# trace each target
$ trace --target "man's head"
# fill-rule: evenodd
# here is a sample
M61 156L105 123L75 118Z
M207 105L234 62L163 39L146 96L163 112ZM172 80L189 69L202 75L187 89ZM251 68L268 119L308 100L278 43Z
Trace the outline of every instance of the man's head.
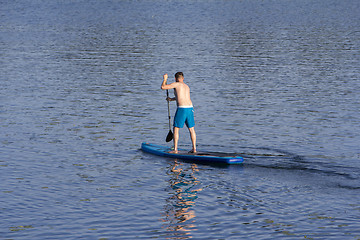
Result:
M178 72L175 74L175 78L178 83L179 80L183 80L184 78L184 76L182 72Z

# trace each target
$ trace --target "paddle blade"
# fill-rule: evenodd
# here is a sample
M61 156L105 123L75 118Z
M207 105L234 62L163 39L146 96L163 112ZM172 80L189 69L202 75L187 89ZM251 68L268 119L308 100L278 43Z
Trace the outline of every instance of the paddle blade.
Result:
M172 141L173 137L173 134L171 130L169 130L169 132L166 138L166 142L168 142Z

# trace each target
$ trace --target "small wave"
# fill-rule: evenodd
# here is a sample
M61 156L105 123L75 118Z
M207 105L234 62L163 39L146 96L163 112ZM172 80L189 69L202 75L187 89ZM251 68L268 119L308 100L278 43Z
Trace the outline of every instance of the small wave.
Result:
M236 148L242 150L231 154L239 155L244 157L244 167L260 168L264 168L278 170L283 170L289 172L307 173L312 175L321 177L321 182L325 177L328 185L345 189L356 190L360 189L357 183L360 178L360 168L352 166L341 165L341 162L336 159L326 156L310 156L301 155L285 150L268 147L255 147L239 146ZM219 149L222 151L228 150L228 148L220 145L205 145L201 148Z

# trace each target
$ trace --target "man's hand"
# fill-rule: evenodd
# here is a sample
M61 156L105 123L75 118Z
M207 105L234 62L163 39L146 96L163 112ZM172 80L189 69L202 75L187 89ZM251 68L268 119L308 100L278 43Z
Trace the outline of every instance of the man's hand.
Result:
M175 101L176 100L175 96L174 98L167 97L166 100L169 101Z
M166 82L168 78L168 74L164 74L163 77L165 82Z

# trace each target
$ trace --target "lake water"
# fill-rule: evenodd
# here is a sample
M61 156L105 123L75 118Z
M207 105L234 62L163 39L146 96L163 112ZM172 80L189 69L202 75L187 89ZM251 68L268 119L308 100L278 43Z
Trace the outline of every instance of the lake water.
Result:
M295 0L151 1L116 1L46 0L22 1L0 1L0 239L278 239L360 239L360 63L360 2L356 0ZM244 165L224 167L203 165L149 155L139 150L142 142L170 145L164 141L168 132L166 93L160 89L163 73L169 73L171 82L176 71L183 71L191 90L194 107L199 150L234 152L244 155ZM190 148L188 130L182 129L180 133L180 146ZM171 115L175 113L175 103L171 104Z

